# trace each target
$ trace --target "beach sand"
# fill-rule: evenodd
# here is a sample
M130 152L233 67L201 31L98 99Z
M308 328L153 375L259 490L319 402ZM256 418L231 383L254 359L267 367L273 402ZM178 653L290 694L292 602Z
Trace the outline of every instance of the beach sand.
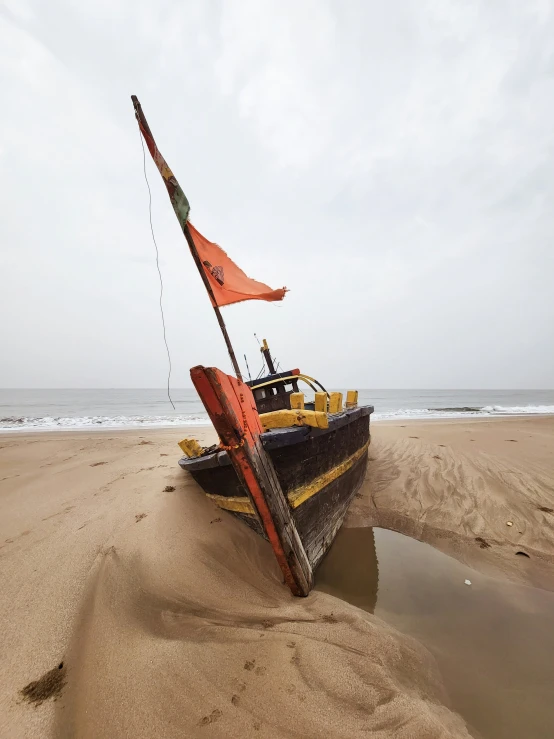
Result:
M428 543L486 573L506 576L516 581L554 590L554 417L545 416L532 418L457 420L374 424L365 487L350 508L345 526L371 525L395 530ZM527 553L533 562L514 555L521 551Z
M159 431L0 435L0 549L1 627L0 736L5 737L326 737L469 737L464 721L453 709L434 658L425 647L375 616L318 589L305 599L294 599L284 587L268 543L206 499L191 478L177 467L179 437L194 433L175 429ZM374 423L367 478L344 523L348 527L383 526L428 542L480 570L554 590L554 417L462 421ZM193 430L203 444L214 440L214 431L206 427Z

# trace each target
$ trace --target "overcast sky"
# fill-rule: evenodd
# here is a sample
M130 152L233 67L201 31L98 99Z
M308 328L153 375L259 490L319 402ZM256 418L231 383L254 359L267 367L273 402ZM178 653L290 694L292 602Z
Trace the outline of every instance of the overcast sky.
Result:
M129 95L138 95L159 147L191 202L191 220L206 237L220 244L249 275L274 287L291 289L282 304L249 302L222 309L238 356L246 352L256 375L262 363L253 333L266 337L283 368L299 367L329 386L379 388L552 388L554 383L554 3L548 0L414 1L237 0L225 2L145 0L0 0L0 212L0 387L164 387L167 367L158 302L159 284L148 220L148 195L142 169L142 149ZM155 230L160 251L174 387L190 386L189 367L201 363L232 371L213 312L156 169L148 158Z

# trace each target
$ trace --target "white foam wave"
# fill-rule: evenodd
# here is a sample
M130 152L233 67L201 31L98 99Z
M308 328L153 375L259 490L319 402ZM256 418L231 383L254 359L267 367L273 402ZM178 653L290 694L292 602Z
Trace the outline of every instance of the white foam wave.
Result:
M183 414L172 416L93 416L71 417L8 417L0 418L0 432L97 429L154 428L211 425L207 414ZM377 411L371 416L374 421L387 420L428 419L509 416L514 415L535 415L554 414L554 405L501 406L496 405L479 408L415 409L408 408L386 411Z
M401 409L383 412L375 412L372 416L372 420L421 419L453 418L486 417L525 415L545 415L554 414L554 405L530 405L526 406L485 406L481 408L470 409L461 409L457 410L452 408L442 410L437 408L433 409Z
M205 415L184 414L186 415L166 416L95 416L71 417L10 417L0 418L0 431L47 431L59 429L77 430L82 429L97 429L108 428L112 429L137 428L155 428L189 426L210 425L209 418Z
M494 406L486 406L481 410L496 415L502 415L506 414L509 415L532 414L554 414L554 405L540 405L536 406L532 405L526 406L504 406L496 405Z

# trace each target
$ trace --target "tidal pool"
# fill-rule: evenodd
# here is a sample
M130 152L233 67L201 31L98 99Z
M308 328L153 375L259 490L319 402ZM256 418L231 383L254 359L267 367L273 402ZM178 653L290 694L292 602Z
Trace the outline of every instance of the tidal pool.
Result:
M342 528L317 574L317 589L327 592L374 614L400 631L416 638L435 656L454 710L464 718L471 733L484 739L552 739L554 735L554 593L485 576L428 545L392 531L368 528Z

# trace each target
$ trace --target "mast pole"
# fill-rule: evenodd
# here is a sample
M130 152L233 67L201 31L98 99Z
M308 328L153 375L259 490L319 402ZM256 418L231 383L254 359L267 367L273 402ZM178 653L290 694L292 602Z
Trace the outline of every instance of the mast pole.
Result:
M235 372L238 379L242 382L242 375L222 316L207 276L202 264L188 225L188 216L190 209L188 201L178 182L160 153L145 117L140 103L136 95L131 96L135 111L135 115L141 132L145 139L149 150L163 179L176 215L181 227L198 270L208 293Z
M276 372L272 358L270 352L266 339L263 339L263 343L261 349L261 351L264 356L270 374L276 374Z

